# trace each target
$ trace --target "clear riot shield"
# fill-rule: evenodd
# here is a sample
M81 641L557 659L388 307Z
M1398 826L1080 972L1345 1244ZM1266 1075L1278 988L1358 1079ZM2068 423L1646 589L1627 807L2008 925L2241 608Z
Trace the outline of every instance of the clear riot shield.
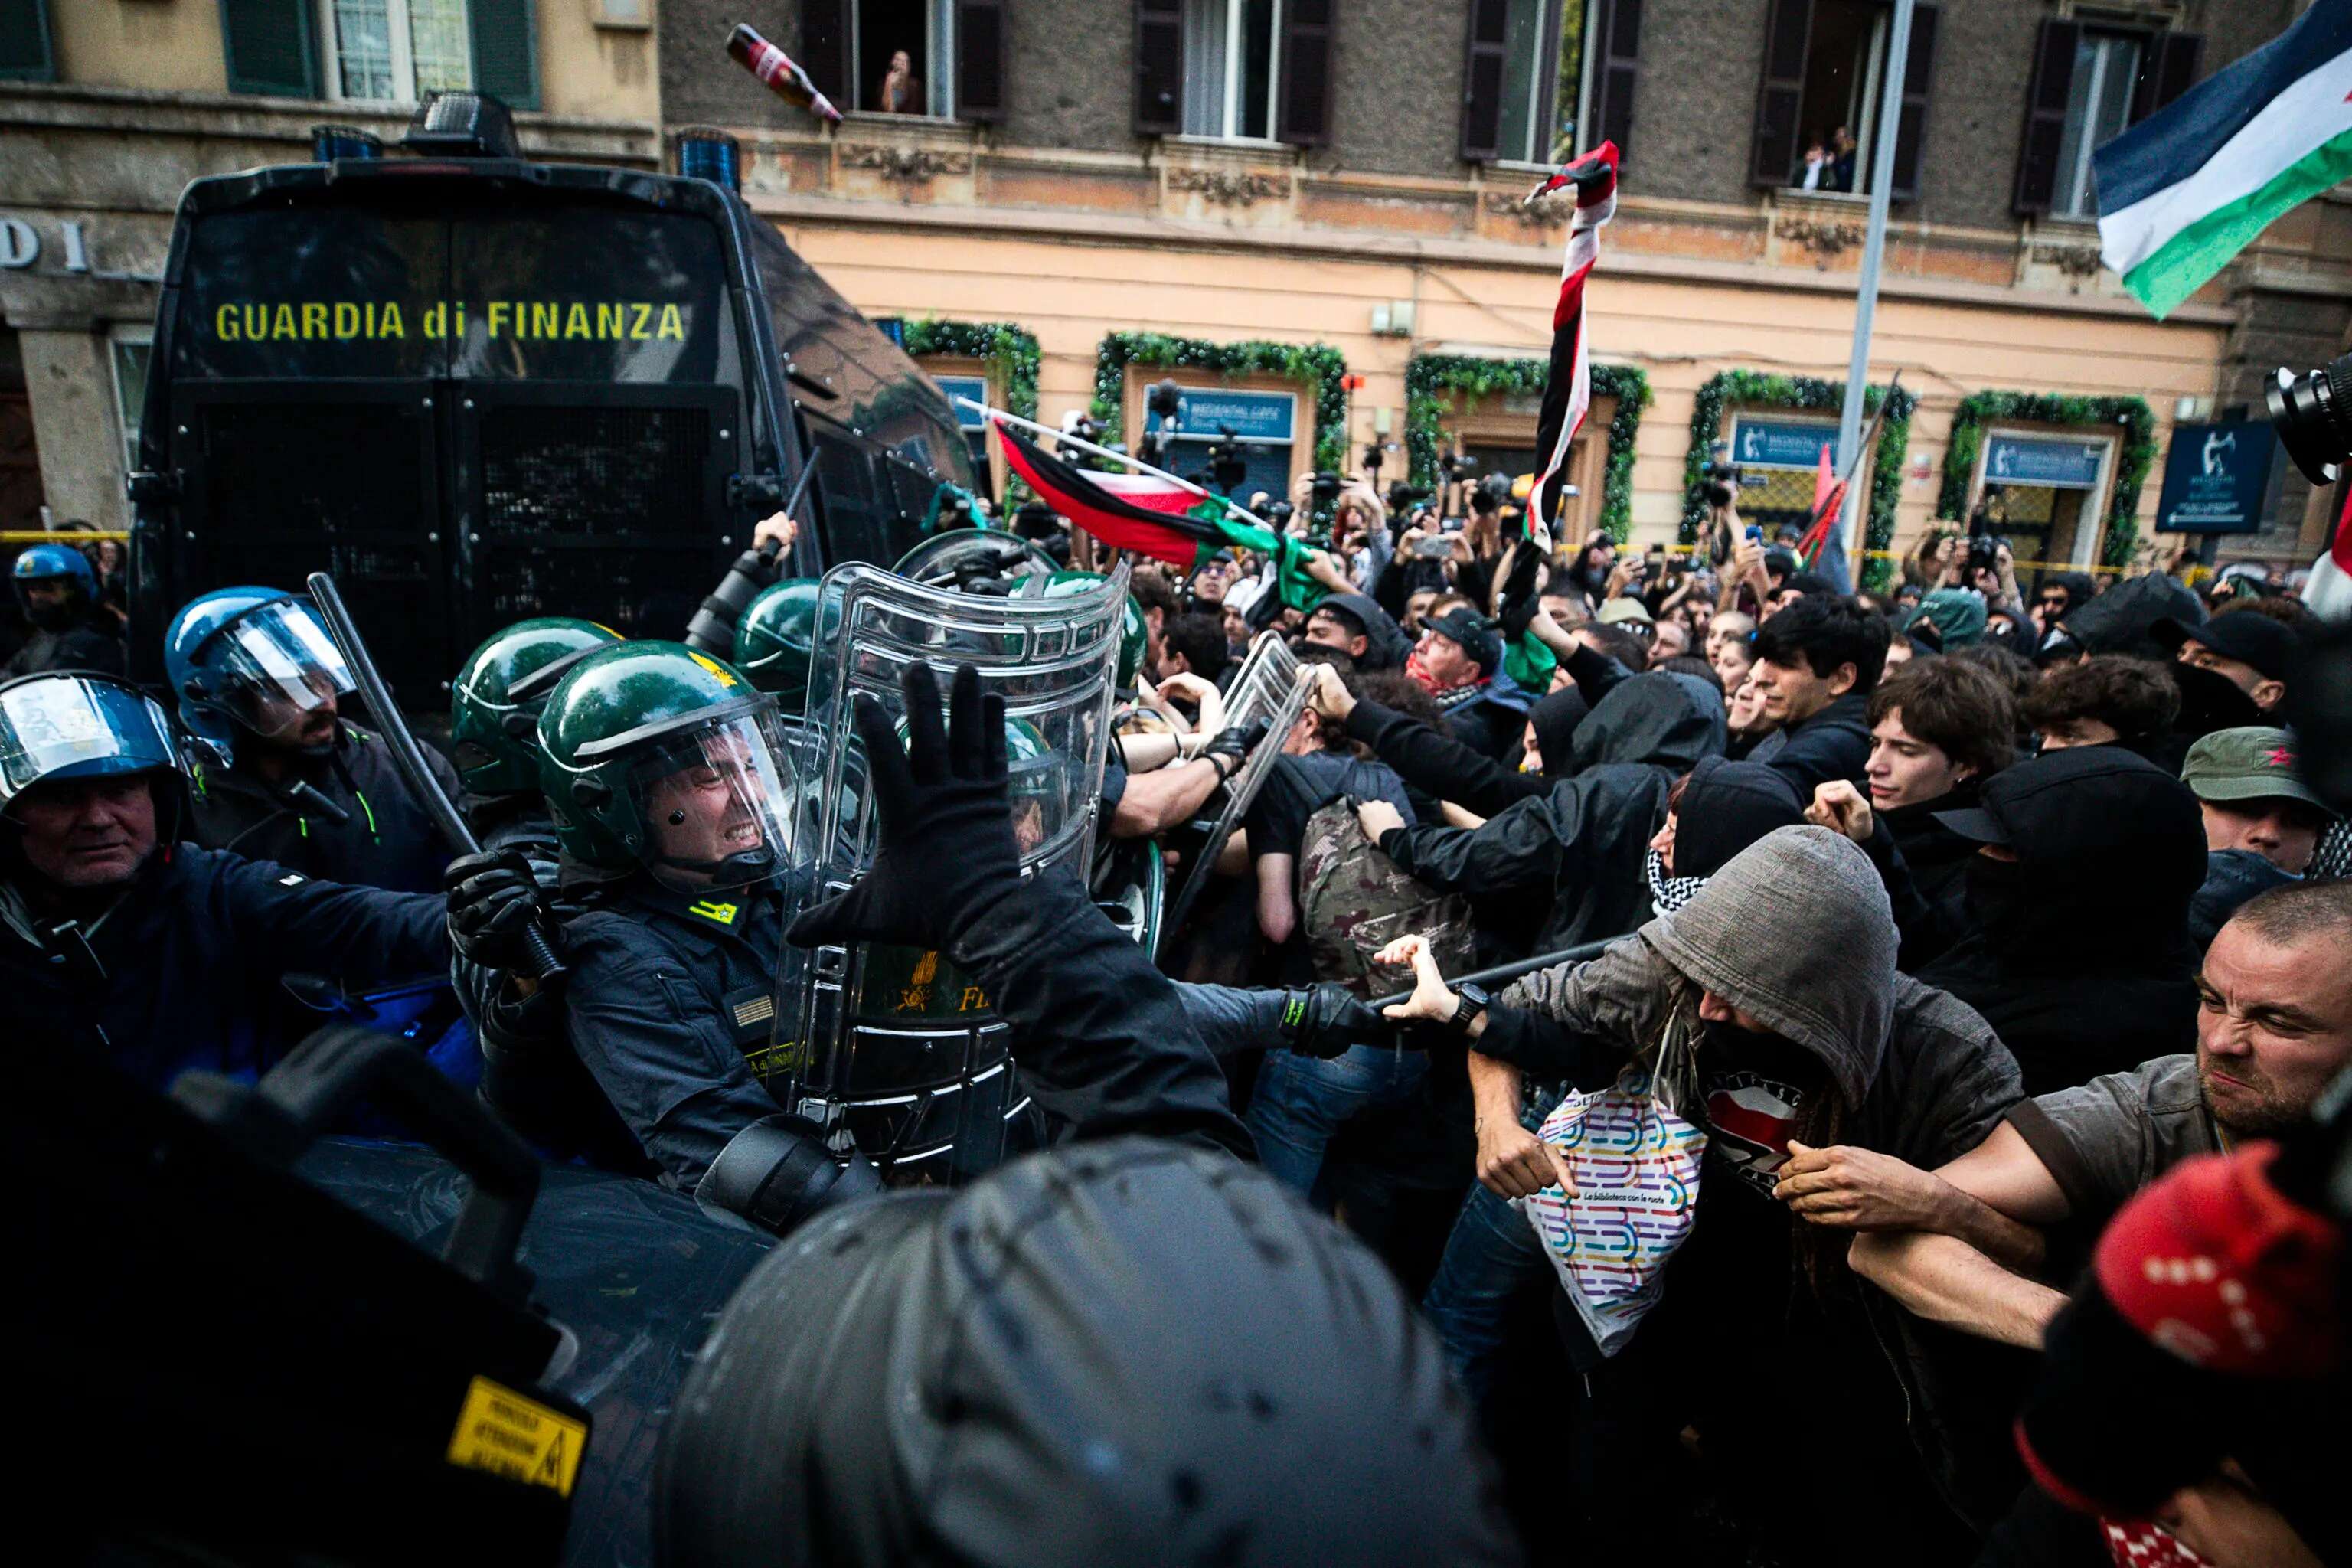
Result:
M1263 631L1254 641L1227 693L1225 706L1228 725L1239 728L1260 717L1270 721L1295 689L1299 664L1296 654L1276 629Z
M953 667L969 661L1006 705L1012 812L1024 870L1068 863L1085 873L1096 827L1128 574L1124 567L1096 591L1050 598L1004 598L918 584L862 563L840 566L824 578L818 624L828 629L812 668L804 734L813 763L808 826L796 882L811 903L848 887L874 858L876 820L853 710L856 696L871 697L903 722L899 677L912 660L929 662L945 698ZM861 1151L894 1185L948 1184L985 1172L1005 1157L1009 1123L1029 1117L1009 1048L1008 1031L978 985L935 952L862 944L856 948L784 949L778 969L779 1073L767 1080L782 1104L822 1125L837 1152Z
M1195 901L1204 890L1225 846L1249 809L1283 750L1283 740L1307 706L1310 686L1301 678L1294 657L1287 689L1280 693L1271 710L1264 715L1268 721L1268 732L1225 786L1224 803L1173 904L1168 908L1158 930L1161 938L1179 931Z

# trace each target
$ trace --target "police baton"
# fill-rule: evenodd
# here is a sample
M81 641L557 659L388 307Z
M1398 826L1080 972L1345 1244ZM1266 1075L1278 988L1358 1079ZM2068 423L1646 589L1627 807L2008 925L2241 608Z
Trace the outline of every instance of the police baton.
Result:
M1474 972L1450 979L1448 984L1456 987L1465 984L1511 981L1536 971L1592 959L1622 937L1612 937ZM1414 994L1410 990L1371 1000L1366 1005L1375 1011L1409 1001Z
M398 772L456 856L479 855L480 845L427 764L421 749L374 664L330 574L314 571L307 579L309 593L350 668L353 681L383 732ZM565 973L545 929L543 912L523 931L528 977L544 984Z

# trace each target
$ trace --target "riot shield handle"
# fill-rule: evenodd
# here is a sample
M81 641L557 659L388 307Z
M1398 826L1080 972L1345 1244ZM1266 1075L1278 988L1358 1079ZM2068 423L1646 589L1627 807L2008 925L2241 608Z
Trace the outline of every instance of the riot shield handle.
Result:
M253 1085L205 1070L184 1073L171 1090L175 1100L240 1143L251 1155L286 1169L362 1100L379 1100L468 1178L470 1188L440 1254L446 1263L509 1303L527 1304L533 1277L516 1258L518 1244L538 1193L540 1167L529 1148L406 1042L356 1026L339 1023L313 1032Z

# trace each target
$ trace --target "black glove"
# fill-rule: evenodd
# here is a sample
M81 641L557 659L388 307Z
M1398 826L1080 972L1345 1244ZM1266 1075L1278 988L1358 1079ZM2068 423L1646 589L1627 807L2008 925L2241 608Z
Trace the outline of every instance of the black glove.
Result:
M445 871L450 939L460 956L481 968L537 974L527 942L529 933L547 909L530 862L520 850L509 848L461 857L450 862ZM555 924L551 919L543 928L552 932Z
M1246 761L1249 753L1269 732L1268 721L1257 718L1242 726L1225 729L1213 737L1200 755L1217 763L1221 780L1229 780ZM1219 758L1227 759L1231 765L1215 762Z
M928 666L917 661L901 677L909 743L902 750L889 716L870 697L857 697L856 713L878 815L878 850L874 862L851 890L802 912L787 933L787 941L803 947L870 940L943 950L1020 885L1019 856L1010 816L1004 700L994 693L983 697L977 668L966 663L954 673L950 720L943 728L935 679Z
M1299 1054L1328 1059L1342 1054L1356 1044L1393 1044L1400 1026L1377 1013L1342 986L1327 981L1306 989L1283 991L1278 1031L1284 1047Z
M1515 553L1512 568L1503 585L1499 600L1499 625L1507 640L1516 640L1525 635L1537 610L1536 574L1538 553L1531 545L1523 541Z

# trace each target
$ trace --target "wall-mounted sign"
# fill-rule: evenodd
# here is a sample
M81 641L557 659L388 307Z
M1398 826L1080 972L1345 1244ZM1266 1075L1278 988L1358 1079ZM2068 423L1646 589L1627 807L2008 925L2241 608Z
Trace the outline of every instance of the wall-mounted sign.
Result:
M2258 531L2276 504L2284 467L2274 427L2266 419L2177 425L2171 435L2156 526L2161 531L2242 534Z
M33 225L21 218L0 216L0 269L21 270L33 268L42 257L44 248L41 236ZM68 273L87 273L91 271L84 225L79 220L62 220L58 226L61 248L55 269Z
M1994 435L1987 440L1983 479L1989 484L2012 484L2085 490L2097 489L2109 445L2103 441L2089 442L2062 437L2044 437Z
M984 416L953 400L962 396L985 405L989 402L988 384L983 376L955 374L934 374L932 378L944 395L949 398L960 427L966 430L985 429L986 422Z
M1287 444L1296 438L1297 394L1193 388L1185 388L1180 399L1177 433L1180 438L1219 439L1227 426L1243 441Z
M1743 468L1817 470L1822 447L1828 446L1834 457L1838 429L1833 423L1758 418L1743 415L1738 417L1731 447L1731 461Z

